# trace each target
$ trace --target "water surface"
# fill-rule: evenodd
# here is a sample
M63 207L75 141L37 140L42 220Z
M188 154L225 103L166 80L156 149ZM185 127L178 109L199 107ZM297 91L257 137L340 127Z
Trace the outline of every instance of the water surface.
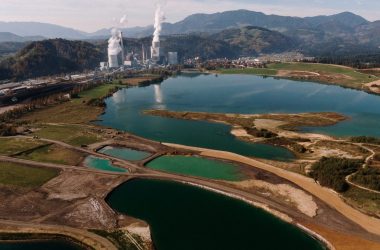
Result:
M160 85L126 89L121 90L112 97L106 100L107 106L105 114L100 117L103 125L126 131L154 140L229 151L244 155L277 160L288 160L294 157L292 153L286 149L260 144L251 144L239 140L230 134L230 127L222 124L198 121L187 121L144 115L141 111L149 109L163 109L181 111L252 114L260 113L337 112L348 116L352 119L334 126L319 128L305 128L306 131L321 132L335 136L351 136L355 135L380 136L380 97L363 92L330 85L270 78L246 75L221 75L217 77L210 75L192 75L192 77L182 76L167 79Z
M122 172L127 172L127 170L122 168L117 167L113 165L112 164L110 160L106 159L98 158L99 157L88 156L85 160L85 164L87 167L105 171L115 172L119 172L124 173Z
M253 207L243 202L191 186L165 181L136 179L125 183L112 192L107 200L111 207L118 211L147 221L151 227L152 237L157 250L214 250L244 250L248 249L285 250L305 249L310 250L317 250L324 249L320 243L294 226L286 223L267 213L262 210Z
M116 147L107 146L98 151L100 153L117 158L129 161L139 161L149 157L151 154L146 152L134 150L128 148Z
M224 180L231 181L236 181L243 180L244 176L239 170L238 166L220 161L212 160L204 158L199 157L177 156L163 156L152 161L147 164L147 167L153 169L158 170L185 175L201 177L212 179Z

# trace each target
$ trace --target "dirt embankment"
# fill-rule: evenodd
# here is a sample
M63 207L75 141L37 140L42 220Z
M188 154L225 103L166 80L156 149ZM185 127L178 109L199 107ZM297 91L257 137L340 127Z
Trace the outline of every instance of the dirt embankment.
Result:
M369 88L370 91L377 94L380 94L380 80L379 80L377 81L376 81L365 84L366 87Z

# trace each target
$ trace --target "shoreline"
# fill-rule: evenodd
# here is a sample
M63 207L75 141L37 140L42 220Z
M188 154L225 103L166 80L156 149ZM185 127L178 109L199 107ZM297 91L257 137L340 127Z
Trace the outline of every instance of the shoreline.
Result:
M309 82L319 84L336 86L348 89L360 91L373 95L380 95L380 88L376 88L376 90L368 85L379 84L380 80L376 80L362 85L362 87L357 87L349 86L339 83L326 81L315 79L310 78L310 76L319 76L318 73L310 71L303 71L303 72L311 74L311 75L299 76L293 76L289 75L289 76L278 73L276 75L264 73L263 74L255 73L257 74L251 73L246 73L243 71L239 73L233 73L223 72L219 70L205 71L204 73L212 74L231 75L248 75L262 77L270 77L274 79L279 79L290 80L300 82ZM297 70L286 70L290 73L297 73L301 71ZM334 66L341 66L339 65L331 65Z
M277 168L268 164L246 157L233 153L215 150L193 147L168 143L164 143L164 145L184 149L193 150L199 152L201 156L206 156L238 162L270 172L294 183L332 207L341 213L343 216L359 225L368 232L378 236L380 235L380 219L369 216L357 210L344 202L336 193L329 189L321 186L315 183L311 179L289 171Z

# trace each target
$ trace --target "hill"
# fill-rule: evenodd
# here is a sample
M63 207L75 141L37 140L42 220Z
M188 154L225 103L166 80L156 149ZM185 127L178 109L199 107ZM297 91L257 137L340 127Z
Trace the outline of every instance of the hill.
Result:
M349 12L344 12L336 15L308 17L302 18L273 15L269 15L259 12L244 10L237 10L211 14L194 14L177 23L164 23L162 33L166 35L177 34L202 33L209 33L213 34L221 32L226 29L238 29L248 26L255 26L278 32L292 39L298 45L297 49L306 54L314 56L334 54L335 55L373 53L378 53L380 50L380 21L370 22L362 17ZM142 28L127 29L123 32L129 36L138 37L151 34L152 28L149 26Z
M37 41L45 39L44 37L40 36L27 36L25 37L19 36L9 32L0 32L0 43L7 42L20 42L33 41Z
M237 46L240 50L239 52L240 56L250 56L255 55L261 53L277 53L291 50L296 48L297 42L291 38L288 37L278 32L269 30L264 28L257 27L251 26L235 29L228 29L216 34L212 35L213 39L224 41L228 43L232 46Z
M0 22L0 32L9 32L15 34L19 36L42 36L48 38L57 38L78 39L85 39L89 35L85 32L79 31L74 29L52 24L35 22Z
M101 53L100 50L90 43L78 41L71 41L60 39L55 39L44 41L32 42L15 55L0 62L0 79L19 78L25 78L34 77L78 71L95 68L104 58L104 54Z

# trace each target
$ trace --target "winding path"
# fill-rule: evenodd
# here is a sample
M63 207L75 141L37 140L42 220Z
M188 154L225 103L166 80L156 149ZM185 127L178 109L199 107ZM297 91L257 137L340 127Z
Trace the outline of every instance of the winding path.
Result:
M351 178L359 172L355 172L350 175L346 176L345 181L351 185L366 191L378 194L380 194L380 191L375 190L362 186L351 181ZM362 144L355 144L372 153L365 159L365 163L363 164L362 168L365 168L371 160L375 157L376 153L373 149L367 147Z

